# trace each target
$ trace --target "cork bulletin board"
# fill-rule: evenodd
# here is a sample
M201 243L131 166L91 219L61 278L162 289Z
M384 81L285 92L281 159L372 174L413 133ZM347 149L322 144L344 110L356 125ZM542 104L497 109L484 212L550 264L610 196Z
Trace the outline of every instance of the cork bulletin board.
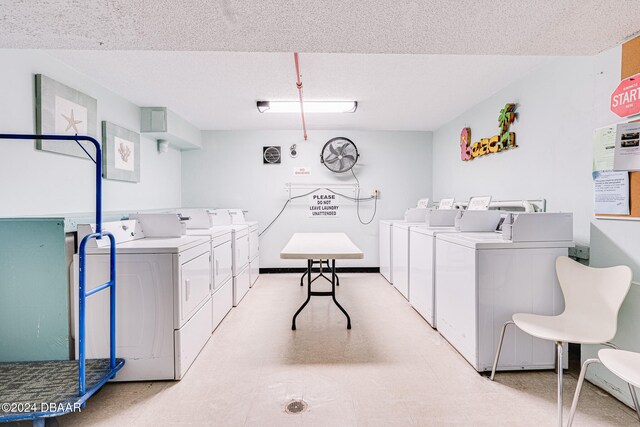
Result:
M622 51L621 74L620 80L623 80L640 72L640 37L636 37L622 45ZM596 216L601 217L634 218L640 218L640 172L630 172L629 189L630 215L616 215L596 214ZM634 122L639 120L631 120Z

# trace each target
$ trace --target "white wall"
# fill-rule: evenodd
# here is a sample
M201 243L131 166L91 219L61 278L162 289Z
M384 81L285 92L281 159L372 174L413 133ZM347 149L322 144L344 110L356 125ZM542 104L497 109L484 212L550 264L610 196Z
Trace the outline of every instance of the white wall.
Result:
M593 214L593 197L591 180L593 115L594 59L586 57L574 58L568 57L556 59L520 79L434 132L433 142L434 174L434 198L451 197L466 200L469 196L491 194L496 199L521 199L546 198L548 211L574 212L574 239L581 244L589 244L589 222ZM518 148L477 158L465 163L460 158L459 134L464 126L471 127L473 141L498 134L498 115L501 108L508 102L518 103L518 118L511 128L516 134Z
M303 182L325 184L355 181L350 173L341 175L332 173L320 163L320 152L325 142L336 136L344 136L353 140L362 156L354 169L362 185L362 197L367 197L371 188L378 188L381 192L376 218L369 226L360 224L356 216L355 203L343 199L340 218L308 218L306 198L292 202L280 218L261 239L261 267L301 267L300 262L279 260L279 253L294 232L315 231L344 231L365 253L365 259L340 263L351 266L378 266L378 219L401 218L406 208L415 205L417 199L431 196L432 180L431 133L424 132L309 131L309 141L302 141L302 131L291 131L206 131L203 136L203 151L183 152L182 169L183 205L187 207L237 207L248 210L248 219L259 221L262 230L275 216L288 198L284 188L286 182ZM281 165L262 165L262 146L277 145L283 147L283 159ZM365 221L371 217L373 202L362 202L361 215ZM294 177L294 167L311 167L311 177ZM288 153L288 147L295 143L298 147L299 156L293 160Z
M88 160L35 150L33 141L0 141L0 216L42 215L59 213L94 212L94 164ZM0 50L0 133L35 133L35 85L34 74L41 73L98 99L98 140L101 140L101 121L106 120L136 132L140 130L140 115L138 107L98 85L88 78L54 59L44 52L24 50ZM161 155L157 151L155 141L141 137L141 180L138 184L108 180L104 180L103 205L105 210L129 210L177 207L181 202L181 168L180 152L173 150Z

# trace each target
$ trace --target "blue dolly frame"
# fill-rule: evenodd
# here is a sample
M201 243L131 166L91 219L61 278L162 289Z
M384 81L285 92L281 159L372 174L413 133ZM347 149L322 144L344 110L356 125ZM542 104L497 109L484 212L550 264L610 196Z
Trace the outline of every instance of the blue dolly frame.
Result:
M102 230L102 153L100 144L94 137L75 135L43 135L21 134L0 134L0 139L19 140L42 140L75 141L95 164L95 176L96 198L95 204L96 224L95 232L84 237L79 246L79 318L78 345L79 349L78 362L78 388L77 399L71 403L84 407L88 399L95 393L122 368L125 362L121 359L116 359L116 329L115 325L116 291L116 246L115 237L110 233ZM87 391L86 384L85 320L86 298L105 289L109 289L110 295L110 350L109 367L102 378ZM93 239L100 239L106 236L110 239L110 281L86 291L86 244ZM59 416L69 412L68 410L48 411L0 414L0 422L8 422L24 420L33 420L33 426L44 426L45 418ZM94 159L79 141L86 141L92 143L96 150ZM37 364L43 362L29 362L29 364Z

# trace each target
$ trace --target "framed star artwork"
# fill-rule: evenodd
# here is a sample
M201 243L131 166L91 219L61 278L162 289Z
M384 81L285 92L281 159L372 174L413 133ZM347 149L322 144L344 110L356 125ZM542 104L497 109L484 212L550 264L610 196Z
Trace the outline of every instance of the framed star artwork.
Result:
M97 100L85 94L41 74L35 75L36 83L36 134L79 135L85 135L97 138ZM95 147L89 142L36 140L36 149L89 159L82 146L94 157Z
M109 122L103 120L102 126L103 178L109 179L133 182L140 182L140 134L126 129Z

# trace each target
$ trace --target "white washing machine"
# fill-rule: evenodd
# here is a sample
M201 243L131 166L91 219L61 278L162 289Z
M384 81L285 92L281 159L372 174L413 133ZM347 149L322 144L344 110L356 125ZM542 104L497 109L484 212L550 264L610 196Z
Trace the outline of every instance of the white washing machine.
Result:
M410 299L409 272L409 232L412 227L418 225L424 225L424 222L414 222L397 221L392 224L391 239L391 252L393 285L406 299Z
M402 220L379 220L379 256L380 272L385 279L390 283L393 284L392 267L392 224Z
M567 255L569 247L573 247L572 236L572 214L531 213L517 215L524 220L514 222L512 231L514 239L509 240L499 233L441 233L436 235L436 324L441 335L479 372L491 370L502 326L517 312L527 312L546 315L557 315L563 310L564 302L555 271L555 261L558 256ZM554 368L555 356L553 342L540 340L518 330L506 335L498 370L549 369ZM524 236L522 240L514 238L518 235ZM557 223L547 228L545 224Z
M493 234L501 218L500 211L471 211L463 212L452 209L432 209L427 212L424 224L410 225L408 236L409 249L408 254L408 276L409 298L411 304L425 319L432 327L437 328L437 323L435 313L437 311L435 295L437 291L437 284L435 280L436 254L435 235L442 232L453 233L461 232L458 228L491 233ZM457 218L459 228L453 227ZM465 215L464 219L459 218L461 214Z
M426 207L430 199L420 199L417 203L419 207L415 208L410 208L406 210L404 219L394 220L379 220L379 260L380 272L390 284L394 284L393 231L393 224L398 223L403 223L424 222L425 216L428 211Z
M433 226L453 226L457 217L458 219L458 227L450 231L456 232L467 229L475 231L494 232L501 218L501 213L497 211L469 211L465 212L453 210L443 210L412 208L406 212L415 215L412 219L423 218L421 222L396 221L392 225L392 257L393 284L404 297L411 300L412 288L410 277L410 261L411 257L410 248L410 232L414 227ZM462 218L458 217L465 214Z
M117 354L127 361L115 381L178 380L183 377L211 335L212 310L211 301L210 238L201 236L182 236L182 227L176 215L167 214L158 224L149 226L150 235L146 235L137 219L105 223L102 228L113 233L117 242L116 322L117 336ZM101 292L87 299L86 320L86 358L103 358L109 355L109 293ZM89 289L109 281L109 239L92 240L87 248L87 285ZM74 262L75 290L74 332L77 337L78 265L76 254ZM94 233L91 225L78 225L78 242L84 235ZM164 238L158 237L164 225L168 227Z
M435 301L436 288L435 279L435 261L436 255L435 246L435 236L440 233L456 233L455 227L431 227L423 225L409 227L409 282L410 286L409 301L414 308L433 328L437 327L435 315L436 310Z

